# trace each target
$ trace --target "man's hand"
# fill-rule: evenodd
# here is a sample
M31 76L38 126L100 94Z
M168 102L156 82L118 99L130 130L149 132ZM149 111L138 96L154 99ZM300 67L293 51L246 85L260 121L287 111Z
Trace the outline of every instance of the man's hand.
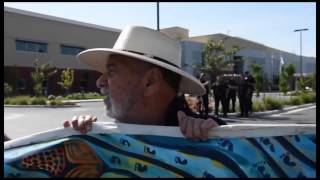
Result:
M89 115L85 115L87 116L74 116L71 122L68 120L66 120L63 124L64 127L70 127L72 125L73 128L77 131L82 132L80 133L85 134L92 129L92 122L96 122L97 121L97 117Z
M219 126L214 120L210 118L206 120L198 118L194 118L186 115L184 112L180 111L178 113L178 118L179 124L181 131L184 136L193 140L197 141L200 139L204 141L208 139L209 132L211 129L211 128Z

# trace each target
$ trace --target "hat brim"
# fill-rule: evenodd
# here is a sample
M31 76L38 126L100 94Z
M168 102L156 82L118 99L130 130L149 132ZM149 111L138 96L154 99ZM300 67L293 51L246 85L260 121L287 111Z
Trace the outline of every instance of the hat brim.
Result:
M105 73L106 71L106 64L111 54L119 54L131 57L150 63L172 71L178 74L182 77L179 90L180 92L198 96L205 94L205 89L202 85L201 82L190 74L182 70L181 69L171 65L146 56L130 52L113 49L107 48L92 48L94 49L90 49L80 52L77 56L81 62L87 65L93 70L100 71L98 72Z

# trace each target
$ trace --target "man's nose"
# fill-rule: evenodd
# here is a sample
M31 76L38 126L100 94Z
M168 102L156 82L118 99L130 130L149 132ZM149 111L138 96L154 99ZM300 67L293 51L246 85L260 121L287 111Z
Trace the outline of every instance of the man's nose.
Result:
M97 88L101 88L109 86L108 85L108 79L106 73L103 74L97 79L96 84Z

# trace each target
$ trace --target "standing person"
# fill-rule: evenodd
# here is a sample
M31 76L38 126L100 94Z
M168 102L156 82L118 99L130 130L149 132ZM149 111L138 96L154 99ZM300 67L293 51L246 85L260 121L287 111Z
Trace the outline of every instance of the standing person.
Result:
M217 76L216 80L212 87L214 93L215 107L215 115L218 116L219 116L218 110L219 112L219 107L220 101L222 106L224 116L226 117L227 115L227 94L228 88L226 83L222 76Z
M240 79L239 85L238 88L238 96L240 108L240 117L247 116L248 106L247 89L246 80L245 82L245 77L243 74Z
M223 113L224 118L225 117L227 117L228 107L227 102L228 104L228 93L229 95L228 83L226 77L227 76L222 76L222 84L221 82L219 90L221 93L221 101Z
M247 83L248 89L247 95L248 97L248 110L250 113L251 114L252 114L252 110L253 102L252 103L253 94L255 87L255 80L253 76L247 71L245 73L245 79Z
M201 102L202 102L204 109L205 116L206 115L208 115L209 107L209 90L210 92L209 85L210 87L209 82L206 77L204 73L201 73L200 77L200 81L205 88L206 92L205 94L201 96L202 100ZM200 114L204 113L202 112L204 111L200 111Z
M237 88L234 75L232 75L229 80L228 87L229 90L228 93L227 106L228 112L236 112L235 111L236 95ZM232 101L231 104L232 102L232 107L231 111L230 110L230 100Z

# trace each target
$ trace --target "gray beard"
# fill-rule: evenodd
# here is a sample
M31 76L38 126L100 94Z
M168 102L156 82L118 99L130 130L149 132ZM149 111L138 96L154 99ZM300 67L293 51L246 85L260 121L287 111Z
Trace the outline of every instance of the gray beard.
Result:
M128 93L122 96L125 96L123 102L118 103L114 101L113 102L112 93L110 90L108 93L108 98L110 98L111 109L107 110L109 111L108 115L117 120L122 121L129 121L131 120L127 118L130 118L133 108L134 104L136 101L135 99L136 97L133 92L134 91L127 91Z

